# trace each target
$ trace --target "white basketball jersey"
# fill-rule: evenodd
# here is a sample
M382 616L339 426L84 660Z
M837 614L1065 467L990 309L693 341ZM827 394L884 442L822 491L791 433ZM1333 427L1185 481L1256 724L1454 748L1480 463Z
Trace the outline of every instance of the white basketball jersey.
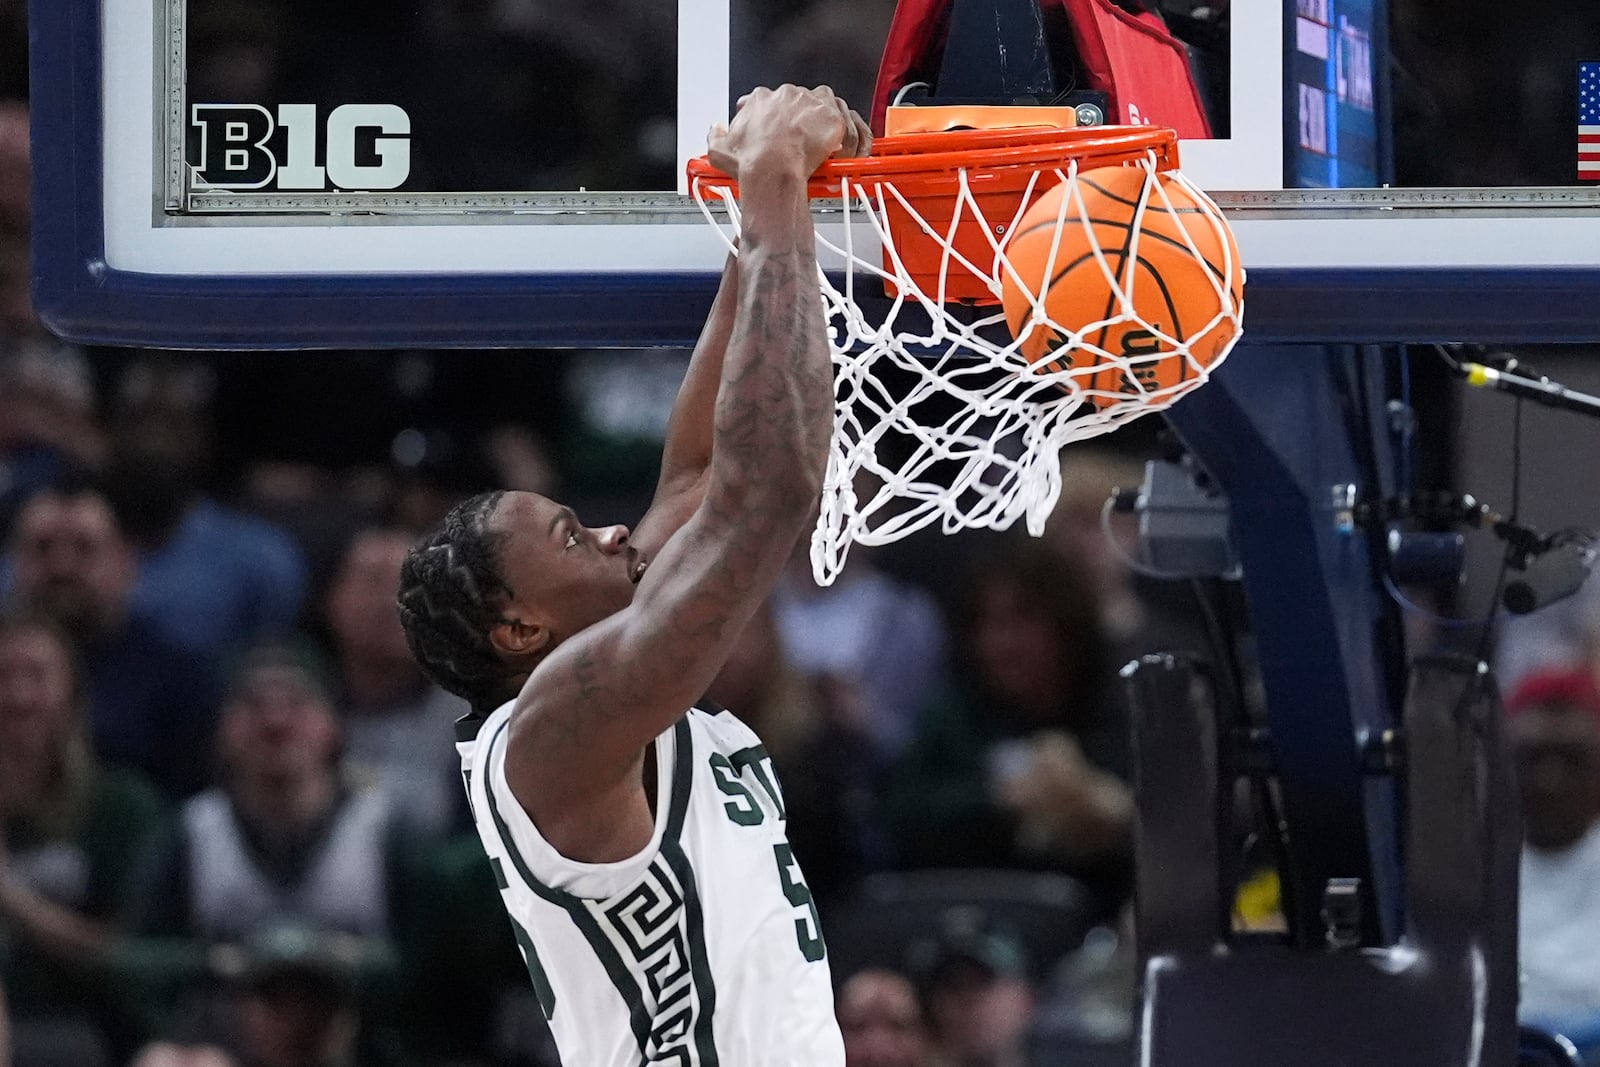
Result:
M693 710L655 741L658 790L654 838L640 854L616 863L592 864L568 861L546 843L509 789L504 770L510 704L485 719L474 738L458 743L472 807L541 1006L554 1034L564 1067L633 1067L662 1064L697 1067L844 1067L843 1043L833 1012L831 979L816 908L784 834L786 814L781 789L759 738L730 714Z

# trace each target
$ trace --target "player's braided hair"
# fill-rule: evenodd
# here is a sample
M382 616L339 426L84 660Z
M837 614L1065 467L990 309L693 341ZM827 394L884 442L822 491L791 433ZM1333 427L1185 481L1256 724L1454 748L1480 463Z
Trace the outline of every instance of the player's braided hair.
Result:
M485 714L515 694L515 675L501 659L489 639L490 629L500 620L502 606L511 593L502 576L500 554L504 535L488 530L488 520L504 494L498 491L475 496L452 509L437 530L414 545L403 564L398 599L399 614L410 649L424 672L441 687L467 700L475 711Z

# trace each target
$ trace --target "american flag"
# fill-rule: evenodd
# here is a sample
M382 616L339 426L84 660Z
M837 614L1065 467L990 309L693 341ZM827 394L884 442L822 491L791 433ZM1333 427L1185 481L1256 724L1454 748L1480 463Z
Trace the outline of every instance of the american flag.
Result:
M1583 62L1578 65L1579 114L1578 119L1577 158L1578 180L1600 181L1600 62Z

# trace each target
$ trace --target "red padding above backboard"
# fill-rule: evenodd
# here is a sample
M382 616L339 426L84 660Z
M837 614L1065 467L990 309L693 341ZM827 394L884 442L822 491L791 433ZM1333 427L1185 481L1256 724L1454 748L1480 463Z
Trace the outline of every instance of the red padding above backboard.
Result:
M1106 0L1044 0L1064 7L1071 22L1088 87L1109 93L1113 113L1107 121L1117 124L1150 124L1173 128L1181 138L1204 139L1212 134L1194 82L1185 47L1167 29L1158 15L1148 12L1135 16Z
M875 135L883 136L887 108L895 93L903 86L920 81L933 81L940 53L948 31L951 0L898 0L886 42L874 93L871 124Z
M1112 113L1107 120L1115 124L1150 124L1171 127L1183 138L1209 138L1210 130L1183 46L1154 13L1132 15L1106 0L1040 0L1041 4L1061 10L1072 27L1082 68L1078 73L1082 87L1109 94ZM952 0L899 0L888 36L874 94L872 121L875 132L882 134L886 109L894 93L907 84L919 81L934 82L948 29Z

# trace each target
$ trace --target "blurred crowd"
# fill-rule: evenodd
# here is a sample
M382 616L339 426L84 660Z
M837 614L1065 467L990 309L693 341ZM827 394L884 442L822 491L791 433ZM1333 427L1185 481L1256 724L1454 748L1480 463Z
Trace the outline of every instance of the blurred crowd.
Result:
M393 459L360 473L276 464L229 486L205 475L195 446L210 434L207 404L183 386L205 362L143 353L103 382L88 354L33 336L8 335L0 361L5 527L0 582L0 981L8 1001L15 1065L228 1064L275 1067L426 1063L549 1064L551 1049L463 801L452 738L460 701L430 686L412 664L392 604L409 542L455 497ZM1100 930L1096 947L1034 959L1035 942L979 906L931 911L923 928L840 974L848 1028L865 1064L968 1063L1024 1063L1052 1011L1071 1035L1090 987L1102 1006L1083 1039L1096 1046L1126 1042L1133 992L1126 934L1131 816L1124 711L1113 683L1116 665L1183 628L1139 596L1115 556L1078 547L1113 482L1138 477L1136 463L1088 454L1072 458L1073 487L1046 541L978 538L958 548L971 561L956 578L945 560L858 554L835 586L817 588L802 553L707 695L739 711L762 735L785 782L791 839L829 923L873 880L924 870L1017 871L1070 886L1060 919L1073 931Z
M0 109L0 308L0 913L0 981L9 1015L11 1067L330 1067L553 1064L552 1046L466 808L452 740L461 702L429 685L411 661L393 605L406 548L464 494L497 485L557 494L592 522L636 519L644 508L685 353L199 355L79 349L49 337L27 301L27 115L20 100ZM1100 537L1100 504L1114 485L1138 482L1137 461L1082 453L1049 538L975 537L856 555L829 589L813 583L803 549L708 693L759 731L785 782L790 837L830 929L863 924L872 936L842 937L835 956L852 1065L1020 1064L1068 1043L1115 1057L1127 1051L1133 1000L1129 936L1131 788L1117 665L1184 632L1187 622L1135 590L1134 578ZM795 41L839 39L842 9L797 3L760 17L791 20ZM1052 902L1045 934L991 904L1023 878ZM887 915L934 886L921 922L891 931ZM207 56L205 16L228 5L194 3L199 57ZM284 21L224 22L278 36ZM233 55L228 70L278 75ZM562 20L524 32L581 34Z
M557 494L591 523L634 520L644 510L682 352L195 355L78 349L51 338L30 310L23 4L0 3L0 1067L548 1067L555 1055L464 803L452 740L461 702L428 684L409 657L392 603L406 546L460 498L490 485ZM817 588L802 551L709 693L760 732L785 783L791 840L835 940L833 961L850 1067L1004 1067L1130 1063L1136 990L1130 933L1132 788L1119 666L1149 650L1211 651L1190 591L1144 580L1127 565L1132 533L1101 515L1110 491L1139 483L1143 438L1116 451L1069 451L1062 499L1043 539L969 534L856 553L836 585ZM233 0L191 0L195 84L238 98L340 99L325 76L406 41L428 49L388 68L452 73L423 78L417 121L465 122L439 86L504 103L506 114L478 116L502 140L555 147L534 156L435 160L439 182L529 188L670 183L670 64L654 4L438 0L408 6L280 4L276 14ZM1529 828L1522 919L1528 1017L1600 1033L1600 612L1576 612L1556 632L1515 633L1502 653ZM890 0L786 0L736 6L736 86L796 77L866 99ZM583 148L587 131L620 123L663 152L620 172ZM1253 883L1240 921L1271 926L1271 878ZM1019 886L1035 888L1029 908L992 906Z
M4 535L0 580L0 962L17 1065L230 1063L245 1067L429 1063L546 1064L551 1050L464 804L452 741L460 702L429 685L411 662L393 606L406 547L473 476L429 479L391 456L357 473L274 461L229 484L208 474L204 443L217 431L201 379L224 368L173 355L137 354L107 376L93 359L34 330L8 334L0 361ZM1123 709L1113 683L1116 665L1171 633L1111 554L1079 550L1111 484L1138 476L1136 463L1085 454L1071 459L1073 488L1046 541L986 537L962 544L959 578L942 560L857 554L835 586L817 588L802 553L707 695L739 711L762 735L786 785L790 837L826 916L842 915L864 883L895 871L1027 871L1072 886L1063 922L1104 931L1091 971L1116 984L1121 1023L1097 1022L1094 1041L1125 1042L1132 992L1121 922L1128 901L1131 806ZM842 980L868 1062L923 1063L941 1047L958 1062L1024 1063L1047 1006L1076 1012L1085 976L1063 977L1003 920L954 907ZM485 479L552 478L559 465L526 437L496 466L494 434L476 440Z

